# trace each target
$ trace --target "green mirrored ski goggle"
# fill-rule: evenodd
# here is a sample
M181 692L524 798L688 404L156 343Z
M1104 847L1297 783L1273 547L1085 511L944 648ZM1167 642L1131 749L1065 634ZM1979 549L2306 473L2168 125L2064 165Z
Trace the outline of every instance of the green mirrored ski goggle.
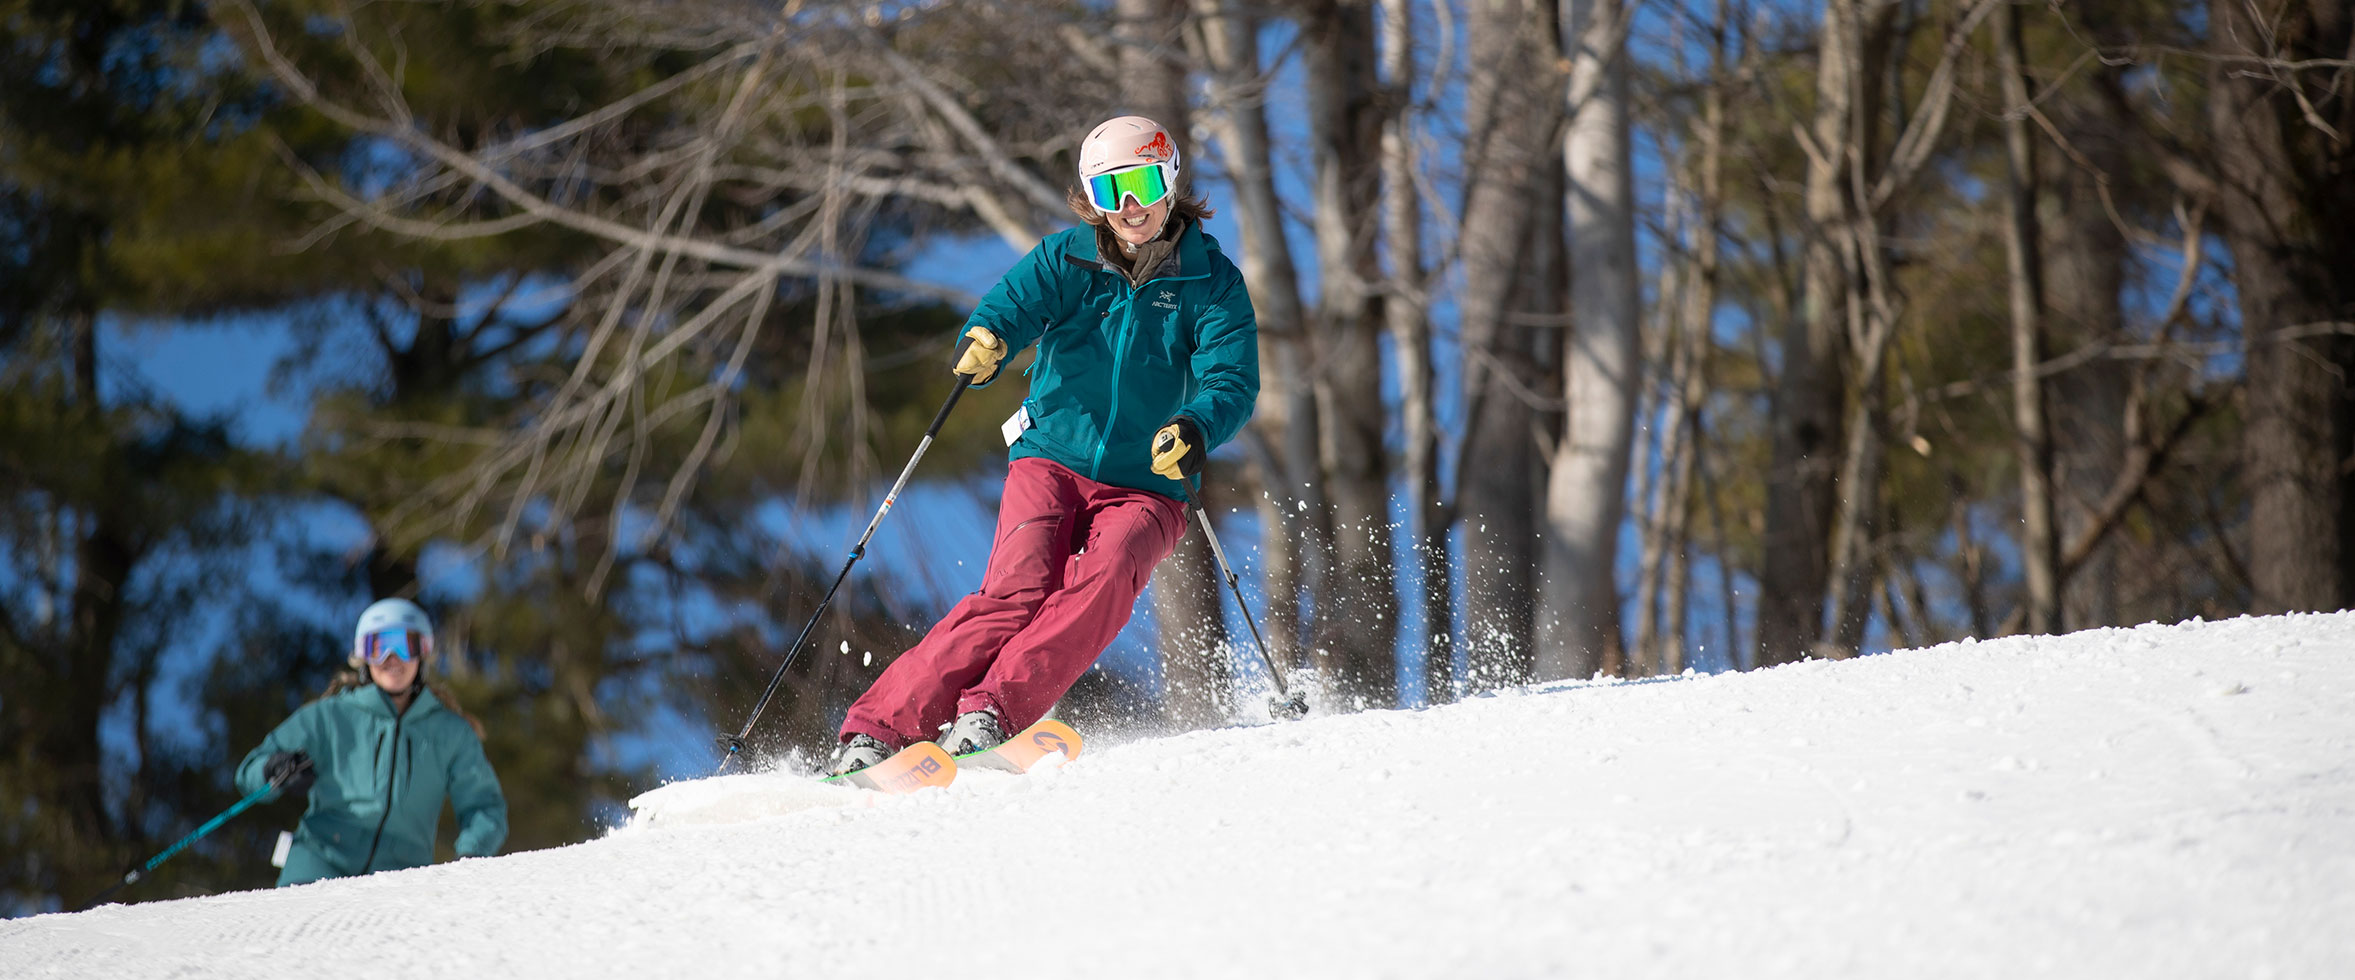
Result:
M1115 213L1121 210L1124 198L1132 198L1142 207L1151 207L1166 198L1172 191L1172 181L1164 169L1165 164L1154 162L1090 177L1085 181L1090 204L1102 212Z

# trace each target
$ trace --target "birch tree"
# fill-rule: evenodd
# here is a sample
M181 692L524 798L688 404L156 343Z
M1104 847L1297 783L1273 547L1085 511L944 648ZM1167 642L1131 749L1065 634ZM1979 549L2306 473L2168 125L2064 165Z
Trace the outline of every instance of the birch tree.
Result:
M1641 311L1634 229L1634 176L1631 163L1626 45L1626 7L1618 0L1570 0L1562 29L1570 52L1565 159L1570 263L1570 328L1564 364L1565 427L1550 461L1544 525L1545 600L1538 615L1539 678L1586 677L1623 658L1616 573L1617 539L1624 514L1635 405L1641 371Z
M2110 348L2128 341L2121 299L2129 268L2128 226L2112 217L2116 208L2139 208L2164 216L2173 192L2135 178L2124 132L2140 124L2099 98L2099 76L2052 83L2042 106L2022 106L2019 111L2058 152L2038 154L2042 186L2051 188L2042 209L2052 220L2040 222L2046 335L2053 350ZM2121 468L2126 451L2126 422L2135 371L2081 370L2051 374L2046 382L2048 417L2053 439L2056 535L2073 541L2087 526L2101 498ZM2153 570L2142 563L2121 563L2117 544L2107 539L2061 581L2062 617L2067 629L2129 624L2120 597ZM2102 27L2060 21L2073 34Z
M1302 624L1300 597L1323 576L1317 573L1329 552L1330 523L1321 481L1317 476L1319 429L1314 387L1309 382L1314 346L1308 335L1297 270L1285 232L1283 211L1276 188L1267 106L1268 81L1257 40L1261 19L1251 5L1224 0L1193 0L1193 23L1208 82L1206 116L1235 195L1231 204L1240 235L1238 262L1252 296L1258 332L1262 387L1243 437L1262 491L1256 504L1262 530L1261 569L1266 621L1263 633L1280 668L1298 662Z
M1772 415L1773 447L1767 482L1757 622L1757 665L1792 662L1814 646L1823 618L1834 500L1832 478L1840 460L1841 416L1848 390L1844 370L1849 279L1839 236L1847 222L1849 148L1861 123L1876 119L1877 77L1865 65L1866 30L1884 31L1893 5L1827 0L1822 7L1812 120L1801 141L1807 157L1800 313L1783 325Z
M1435 704L1452 700L1456 685L1453 637L1453 569L1448 546L1449 516L1440 478L1440 441L1432 350L1431 296L1423 249L1423 177L1417 120L1420 114L1417 80L1421 75L1414 4L1407 0L1381 0L1378 13L1384 110L1382 136L1382 237L1389 262L1383 286L1385 323L1395 357L1404 445L1400 460L1413 536L1412 553L1421 578L1420 609L1426 640L1423 652L1425 696ZM1433 64L1446 64L1452 52L1444 44L1432 57Z
M1332 568L1316 597L1319 619L1312 635L1315 662L1345 697L1376 708L1396 704L1397 609L1389 511L1389 462L1383 436L1388 416L1381 397L1382 365L1378 251L1380 223L1382 95L1377 73L1373 11L1371 0L1318 0L1302 11L1313 167L1314 229L1319 273L1318 301L1313 320L1319 357L1314 377L1320 424L1320 466L1332 509Z
M1807 654L1851 656L1861 645L1872 588L1872 521L1881 508L1883 388L1888 347L1907 312L1904 298L1894 279L1888 228L1892 207L1922 173L1941 147L1969 39L1993 9L1993 0L1965 0L1945 25L1934 61L1893 140L1882 146L1884 73L1893 69L1895 3L1858 4L1835 0L1825 7L1815 124L1802 142L1808 156L1804 315L1786 332L1778 391L1774 462L1769 485L1765 563L1759 615L1759 664L1785 662ZM1836 434L1839 448L1828 461L1815 458L1826 433ZM1803 382L1828 380L1841 397L1829 399ZM1816 526L1817 515L1829 516L1828 526Z
M1475 0L1467 14L1467 54L1471 67L1465 95L1464 199L1457 238L1461 281L1457 296L1463 353L1462 388L1466 426L1460 456L1478 463L1459 467L1455 510L1463 560L1466 619L1462 625L1472 687L1522 683L1534 674L1536 533L1543 417L1551 402L1535 324L1559 315L1550 290L1531 287L1551 270L1542 230L1559 224L1541 219L1540 211L1555 210L1564 83L1556 6L1549 0Z
M1703 409L1711 390L1714 314L1719 302L1727 100L1737 85L1726 51L1731 12L1728 0L1717 0L1708 34L1710 66L1671 196L1671 218L1690 212L1690 221L1670 221L1670 241L1685 243L1686 253L1664 259L1661 328L1666 353L1659 427L1659 469L1645 530L1638 601L1639 629L1632 666L1637 673L1680 673L1687 663L1685 644L1696 545L1691 532L1701 489L1699 476L1705 451Z
M2026 116L2031 102L2019 14L2015 5L2001 3L1996 30L2000 80L2006 106L2003 121L2008 192L2005 231L2008 307L2011 320L2013 424L2019 468L2022 518L2020 546L2025 584L2026 629L2034 634L2062 632L2057 530L2054 513L2053 452L2039 367L2043 359L2043 289L2035 148Z

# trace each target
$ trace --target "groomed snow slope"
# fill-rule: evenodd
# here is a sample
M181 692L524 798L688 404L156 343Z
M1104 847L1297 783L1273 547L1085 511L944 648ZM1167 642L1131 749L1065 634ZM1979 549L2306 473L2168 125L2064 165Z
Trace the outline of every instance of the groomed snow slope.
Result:
M0 975L12 977L1218 977L2348 977L2355 964L2355 614L2247 619L1963 644L1738 675L1563 686L1421 711L1367 713L1121 745L1097 745L1064 770L1019 777L973 772L953 788L858 805L779 775L679 784L650 794L638 824L583 845L309 886L0 922Z

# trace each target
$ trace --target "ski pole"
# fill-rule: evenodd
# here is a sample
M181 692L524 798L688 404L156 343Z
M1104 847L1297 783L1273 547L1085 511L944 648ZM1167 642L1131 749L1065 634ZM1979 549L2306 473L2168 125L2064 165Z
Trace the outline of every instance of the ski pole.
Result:
M139 881L171 858L259 801L266 795L278 788L283 779L274 779L200 826L196 830L124 875L122 879L77 907L75 911L86 910L97 905L123 888Z
M722 735L717 740L726 751L715 774L726 773L741 754L759 718L781 684L788 670L854 565L863 556L866 546L910 479L918 463L934 440L957 401L973 383L972 376L959 374L956 384L925 433L911 458L875 513L808 623L790 647L740 730L733 735Z
M1189 498L1185 507L1193 512L1204 532L1207 542L1225 581L1243 613L1261 659L1273 681L1277 696L1269 701L1270 713L1280 719L1296 719L1305 716L1309 709L1304 692L1289 692L1283 671L1279 670L1268 650L1249 607L1239 588L1238 577L1228 562L1205 509L1194 499ZM1190 481L1198 498L1200 490L1197 477Z

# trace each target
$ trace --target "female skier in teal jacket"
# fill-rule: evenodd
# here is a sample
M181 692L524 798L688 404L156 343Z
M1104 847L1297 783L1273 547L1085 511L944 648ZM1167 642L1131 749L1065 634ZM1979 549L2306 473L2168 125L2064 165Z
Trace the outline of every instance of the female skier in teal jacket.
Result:
M424 662L432 651L432 625L422 610L404 599L385 599L365 609L356 630L350 672L340 676L325 696L298 709L245 758L236 775L240 790L249 794L284 775L279 792L308 793L309 801L277 885L281 886L430 864L434 858L438 822L445 798L455 807L458 823L456 851L460 857L495 855L507 834L506 805L497 779L483 752L479 725L422 679Z
M1118 635L1157 563L1170 554L1184 531L1186 484L1211 450L1234 436L1251 415L1259 386L1255 318L1243 276L1201 226L1211 209L1182 189L1178 149L1170 133L1148 118L1124 115L1097 126L1082 143L1070 206L1085 224L1048 236L1003 276L970 316L954 371L982 385L994 380L1005 357L1037 344L1023 409L1005 426L1011 445L995 538L980 588L960 601L917 646L901 655L847 712L830 770L839 773L869 766L914 741L936 738L953 754L989 748L1041 718Z

